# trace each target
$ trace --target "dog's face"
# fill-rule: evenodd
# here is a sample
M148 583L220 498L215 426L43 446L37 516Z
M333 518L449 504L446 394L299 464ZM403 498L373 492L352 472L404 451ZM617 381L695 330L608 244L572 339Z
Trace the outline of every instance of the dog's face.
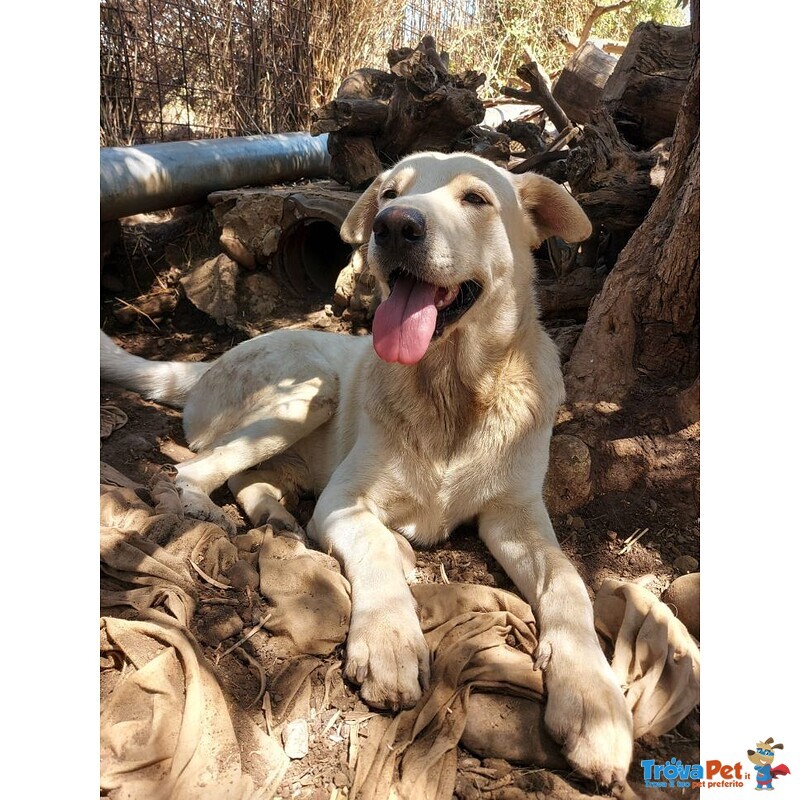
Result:
M530 250L554 233L569 242L581 241L590 235L592 226L579 206L561 186L535 173L516 176L474 155L426 153L409 156L375 179L350 212L341 229L342 240L354 245L368 244L367 263L382 288L384 300L374 316L373 339L377 354L386 361L413 364L424 356L432 340L446 336L493 296L532 281Z

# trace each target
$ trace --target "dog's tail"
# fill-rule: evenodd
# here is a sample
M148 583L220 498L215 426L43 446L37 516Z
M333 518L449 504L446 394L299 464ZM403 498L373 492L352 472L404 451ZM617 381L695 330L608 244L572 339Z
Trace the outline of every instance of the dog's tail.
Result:
M100 372L101 380L108 381L137 392L146 397L178 408L182 408L191 389L209 368L212 363L182 362L164 362L150 361L128 353L114 343L108 335L100 330Z

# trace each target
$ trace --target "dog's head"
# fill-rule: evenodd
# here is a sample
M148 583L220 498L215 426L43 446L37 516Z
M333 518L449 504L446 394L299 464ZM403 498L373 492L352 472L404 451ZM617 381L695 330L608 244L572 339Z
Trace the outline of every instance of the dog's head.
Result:
M491 297L532 283L530 251L550 235L557 235L569 242L581 241L591 235L591 223L567 191L549 179L532 173L516 176L474 155L423 153L409 156L376 178L357 202L341 227L341 239L353 245L368 244L367 263L382 288L384 300L376 312L373 328L375 351L386 361L410 364L420 361L434 337L445 336Z

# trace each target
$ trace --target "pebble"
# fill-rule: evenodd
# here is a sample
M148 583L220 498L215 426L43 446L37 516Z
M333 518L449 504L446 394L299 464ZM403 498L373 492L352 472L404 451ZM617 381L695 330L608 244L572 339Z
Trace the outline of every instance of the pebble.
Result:
M467 770L475 768L480 766L480 760L476 758L470 757L465 757L458 760L457 765L459 769Z
M617 540L618 538L618 534L617 532L612 530L608 530L606 534L607 538L612 541L612 542Z
M308 743L309 735L307 723L305 719L296 719L286 724L282 733L282 739L286 755L291 759L300 759L304 757L308 754Z
M699 563L697 559L688 555L680 555L673 563L674 568L681 574L686 574L696 572L699 566Z
M690 633L696 638L700 639L700 572L695 572L682 576L673 581L667 589L661 594L661 600L671 607L678 619L682 621Z
M572 518L571 526L573 530L581 530L585 529L585 522L581 517L577 516Z

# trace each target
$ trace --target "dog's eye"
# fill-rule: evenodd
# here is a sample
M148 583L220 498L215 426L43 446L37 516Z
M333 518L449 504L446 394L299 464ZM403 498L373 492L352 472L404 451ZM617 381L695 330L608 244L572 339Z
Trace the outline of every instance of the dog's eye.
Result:
M381 198L387 200L397 198L398 194L396 190L391 189L387 189L381 194Z
M487 205L488 201L481 195L475 192L469 192L463 196L462 200L467 203L474 205Z

